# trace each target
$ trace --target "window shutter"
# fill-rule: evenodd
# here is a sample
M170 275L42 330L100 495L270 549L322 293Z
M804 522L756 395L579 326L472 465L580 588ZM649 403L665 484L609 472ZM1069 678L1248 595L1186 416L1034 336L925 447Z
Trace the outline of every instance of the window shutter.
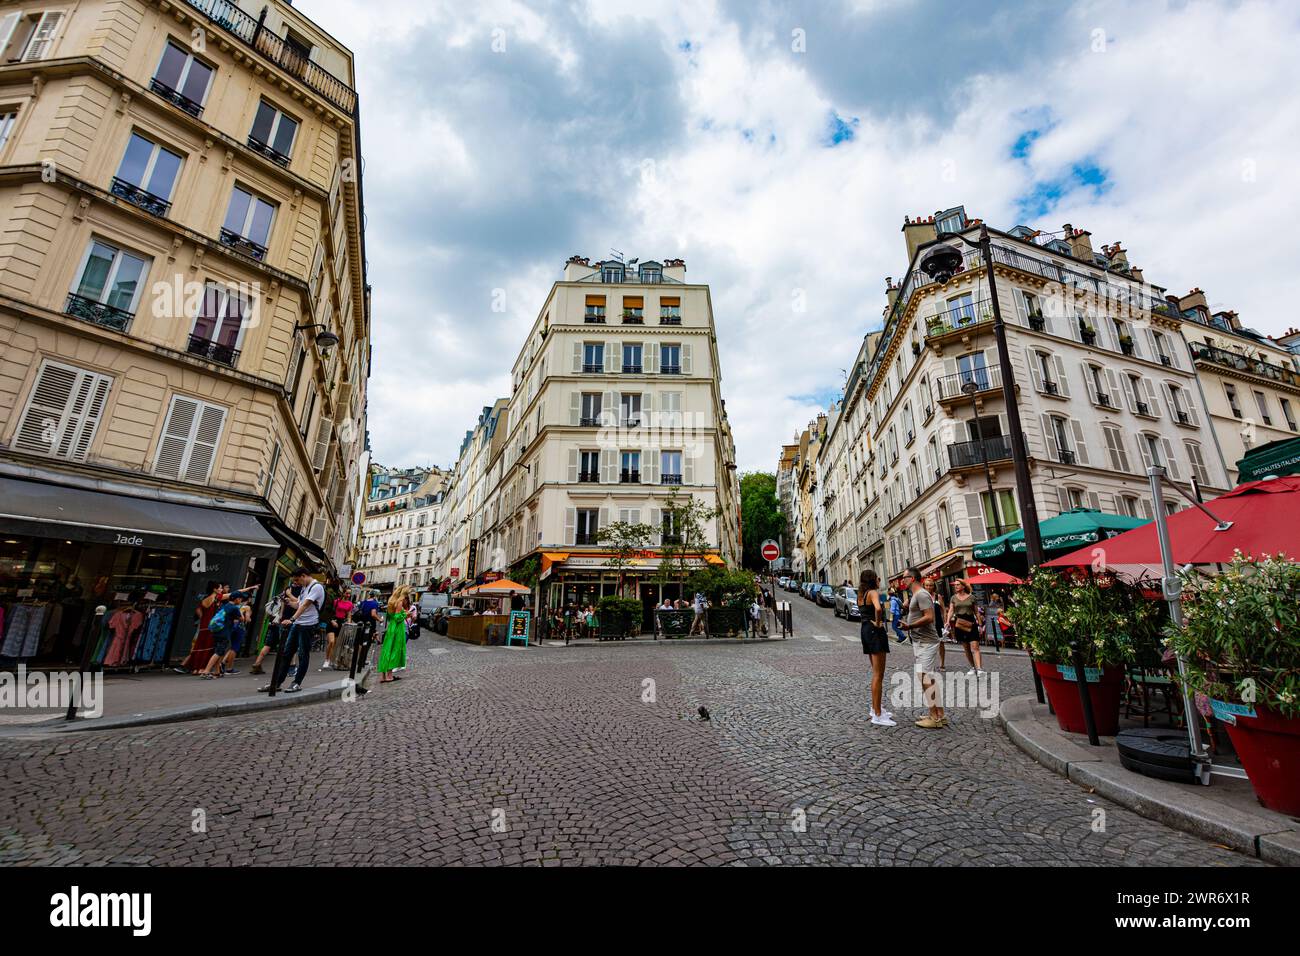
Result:
M1050 461L1060 461L1060 450L1058 446L1051 416L1043 413L1040 417L1040 423L1045 447Z
M46 12L42 16L22 57L22 61L26 62L45 59L49 56L58 29L64 16L63 12Z
M583 343L579 342L575 342L573 348L573 373L581 373L583 370Z
M683 482L686 486L695 484L695 456L689 444L682 450L683 468Z
M1091 462L1081 422L1076 419L1070 419L1070 423L1075 443L1075 451L1079 463L1083 465L1089 465Z
M645 370L649 373L658 373L660 361L660 348L658 342L651 342L646 345L645 352Z
M628 515L627 522L634 525L641 523L641 510L638 508L634 508L630 509L627 509Z
M327 529L327 519L323 510L313 519L309 533L309 537L318 544L323 544Z
M1138 444L1140 453L1143 463L1143 474L1154 464L1151 457L1149 444L1146 434L1138 434Z
M105 376L59 363L46 361L40 368L15 435L14 446L19 449L81 461L86 458L106 403L112 380Z
M1152 504L1150 500L1144 498L1139 501L1142 516L1148 519L1153 518L1153 513Z
M692 343L685 343L681 345L681 370L682 374L687 375L693 374Z
M1120 407L1121 397L1124 391L1120 375L1114 369L1105 369L1106 380L1109 384L1109 396L1114 407Z
M1151 415L1156 418L1161 418L1161 412L1160 410L1161 404L1154 386L1150 379L1142 376L1141 381L1143 391L1146 397L1145 401Z
M987 540L987 534L983 514L982 502L979 494L971 493L963 496L966 508L968 529L970 536L970 543L975 544Z
M650 484L659 484L659 470L660 454L658 449L643 449L642 454L642 460L643 482Z
M1174 451L1173 446L1169 439L1161 437L1161 442L1164 449L1165 459L1164 463L1169 477L1175 480L1181 480L1181 475L1179 467L1174 455Z
M615 374L621 372L621 350L618 341L605 342L604 349L604 365L606 373Z
M1160 382L1160 389L1163 395L1166 406L1169 411L1171 421L1177 421L1177 409L1170 385L1165 382Z
M185 477L187 481L206 483L209 478L219 441L226 410L220 407L203 403L199 411L194 438L191 444L188 460L185 469Z
M1091 402L1095 405L1099 405L1099 400L1095 383L1092 372L1093 367L1085 361L1080 363L1080 366L1085 384L1086 391Z
M1012 289L1012 296L1015 314L1018 324L1023 326L1027 326L1028 311L1023 292L1018 289Z
M1057 486L1058 508L1059 513L1063 514L1071 510L1071 503L1068 489L1062 486Z
M155 473L164 477L179 479L185 466L190 438L197 419L199 403L183 396L174 396L165 425L156 456Z
M653 392L643 392L641 395L641 414L640 419L643 427L651 427L654 423L653 413L654 397Z
M1129 472L1129 466L1126 451L1124 447L1122 432L1117 428L1109 427L1103 429L1111 461L1111 465L1114 470L1125 472Z
M1144 328L1142 331L1142 337L1145 343L1149 358L1153 361L1158 361L1158 353L1151 328Z
M1064 397L1070 397L1070 392L1066 368L1063 359L1058 355L1054 355L1052 359L1056 372L1059 394Z
M580 450L575 448L569 450L568 455L568 481L575 484L579 479L579 472Z
M0 18L0 51L2 51L7 47L15 27L22 14L18 11L7 14Z
M315 471L322 471L328 459L333 423L328 419L322 416L317 425L312 461L312 466Z
M598 524L596 530L597 534L601 530L608 527L610 523L609 510L606 506L599 509L598 518Z
M1101 510L1101 502L1100 495L1096 492L1089 492L1088 495L1089 506L1094 509L1100 511Z
M617 425L619 416L618 396L612 389L603 393L601 414L599 418L601 425L607 427Z
M1043 384L1041 370L1041 366L1037 352L1031 348L1026 348L1025 353L1028 367L1032 383L1035 391L1041 393L1043 392Z
M579 392L570 392L570 425L579 425L581 418L581 412L582 394Z
M653 506L650 510L650 524L653 529L651 540L654 545L662 545L662 524L663 520L662 515L662 509Z
M603 483L611 484L616 483L618 479L617 470L618 466L617 455L617 451L613 449L601 449L599 455L601 466L601 479Z

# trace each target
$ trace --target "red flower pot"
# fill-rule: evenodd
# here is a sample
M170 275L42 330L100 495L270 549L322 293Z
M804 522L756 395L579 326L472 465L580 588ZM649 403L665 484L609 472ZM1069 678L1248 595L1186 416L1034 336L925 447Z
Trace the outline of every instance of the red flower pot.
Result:
M1235 724L1227 724L1227 731L1244 769L1261 803L1268 808L1290 816L1300 816L1300 718L1287 718L1262 708L1256 708L1256 717L1237 716Z
M1034 665L1040 677L1061 729L1066 732L1083 734L1087 732L1077 682L1064 679L1056 665L1035 661ZM1124 678L1123 668L1115 666L1106 666L1098 683L1087 683L1098 735L1113 736L1118 732L1119 714Z

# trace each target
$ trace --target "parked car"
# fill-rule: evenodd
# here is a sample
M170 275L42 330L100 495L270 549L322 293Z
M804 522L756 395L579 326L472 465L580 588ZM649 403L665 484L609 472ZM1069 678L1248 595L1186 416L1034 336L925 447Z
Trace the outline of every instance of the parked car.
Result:
M846 586L836 589L834 607L835 616L850 619L860 619L861 613L857 600L857 595L855 589L851 587Z
M447 632L447 621L448 617L469 615L473 612L468 608L453 606L445 606L435 610L429 626L437 633L445 636Z
M803 597L808 600L815 600L815 589L818 586L816 582L809 581L804 583L802 590Z
M777 583L780 588L788 590L788 587L790 580L789 576L783 575L778 578Z
M418 613L421 626L426 627L431 626L434 615L439 608L447 606L448 598L447 593L433 592L425 592L419 596L419 609Z
M835 590L830 584L823 584L816 587L814 597L817 604L823 607L835 607Z
M796 578L791 577L786 580L785 588L787 591L792 592L799 590L799 583Z

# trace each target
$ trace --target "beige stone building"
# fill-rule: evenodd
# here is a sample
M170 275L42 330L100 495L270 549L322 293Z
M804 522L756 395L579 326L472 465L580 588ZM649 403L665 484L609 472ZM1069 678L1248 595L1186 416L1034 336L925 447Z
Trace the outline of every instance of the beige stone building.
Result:
M370 323L365 266L357 109L351 53L287 2L78 1L0 4L0 430L0 468L8 534L0 561L19 586L0 597L7 606L105 579L109 604L134 601L141 590L176 606L179 619L213 575L239 585L250 575L273 589L288 564L301 560L328 570L344 561L353 542L358 455L364 445ZM81 636L65 617L62 634L39 647L51 656L72 654ZM206 571L187 572L193 547L209 553ZM82 522L75 530L58 518L69 511Z

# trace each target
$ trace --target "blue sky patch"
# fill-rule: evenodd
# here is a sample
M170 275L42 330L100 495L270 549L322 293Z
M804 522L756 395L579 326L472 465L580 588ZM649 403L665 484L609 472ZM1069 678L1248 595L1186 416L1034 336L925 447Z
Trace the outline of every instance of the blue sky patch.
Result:
M841 117L832 109L829 115L826 145L831 148L843 142L850 141L855 138L855 130L860 120L856 117L851 117L847 119Z
M1106 171L1089 158L1071 165L1069 174L1054 180L1037 182L1017 200L1018 216L1023 221L1042 216L1050 212L1067 193L1083 192L1093 199L1099 198L1111 188L1112 184Z

